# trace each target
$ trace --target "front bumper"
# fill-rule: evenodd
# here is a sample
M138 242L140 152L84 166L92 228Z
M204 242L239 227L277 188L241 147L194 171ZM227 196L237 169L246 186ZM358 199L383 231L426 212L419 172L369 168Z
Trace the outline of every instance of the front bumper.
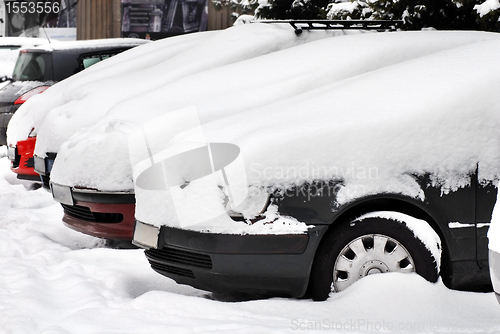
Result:
M185 230L164 226L159 229L156 248L150 248L146 250L145 254L153 269L164 276L172 278L179 284L186 284L204 290L222 293L233 292L300 297L304 296L307 290L311 268L315 253L320 240L328 226L318 226L310 228L307 233L278 235L246 235L216 234ZM134 237L134 244L144 247L146 242L142 242ZM137 231L139 224L145 224L138 221L135 226Z
M499 303L500 303L500 253L497 252L490 249L489 250L489 259L490 275L496 297Z
M103 192L85 189L77 189L69 187L57 185L58 189L66 189L66 198L61 198L61 191L57 192L53 190L54 199L60 202L64 209L63 222L66 226L79 232L101 238L127 240L132 240L135 222L135 197L133 193L113 192Z
M40 181L40 175L34 171L34 159L33 154L36 142L36 137L31 137L25 140L17 142L16 147L8 146L9 153L9 157L12 163L11 168L12 171L17 174L17 178L22 179L26 179L36 181ZM13 151L13 154L10 153Z

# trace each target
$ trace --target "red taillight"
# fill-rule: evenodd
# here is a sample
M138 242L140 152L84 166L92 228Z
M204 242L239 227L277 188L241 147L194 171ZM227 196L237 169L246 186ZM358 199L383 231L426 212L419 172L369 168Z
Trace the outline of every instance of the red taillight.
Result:
M35 95L39 94L43 92L51 86L40 86L38 87L33 89L25 93L18 98L14 103L14 105L22 104L28 100L30 98Z

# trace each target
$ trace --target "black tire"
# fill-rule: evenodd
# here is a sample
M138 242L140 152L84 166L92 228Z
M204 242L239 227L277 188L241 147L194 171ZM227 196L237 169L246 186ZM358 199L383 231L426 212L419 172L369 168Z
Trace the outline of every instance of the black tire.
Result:
M311 272L308 292L310 297L316 301L326 300L331 292L336 290L335 287L344 287L349 279L351 284L368 274L373 273L398 271L403 272L414 271L430 282L436 282L439 274L436 260L432 254L404 223L385 218L367 218L361 221L356 221L341 225L337 228L327 232L317 250ZM392 261L396 259L396 247L400 258L405 250L410 257L404 258L395 265ZM370 236L374 244L376 239L380 246L386 239L386 245L381 253L379 245L370 249ZM333 269L338 259L337 269L347 264L346 260L353 262L347 271ZM350 246L358 250L361 244L366 251L358 257ZM337 282L333 283L335 275ZM387 255L391 261L383 261L388 259ZM389 266L384 263L391 262ZM371 251L377 247L377 251Z

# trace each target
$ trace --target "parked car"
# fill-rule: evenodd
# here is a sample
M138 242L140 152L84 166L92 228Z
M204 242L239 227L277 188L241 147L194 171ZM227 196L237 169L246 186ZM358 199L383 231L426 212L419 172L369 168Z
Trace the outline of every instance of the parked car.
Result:
M194 102L199 103L218 95L221 100L203 104L203 109L215 117L219 114L237 112L250 106L269 102L265 96L248 95L245 101L233 96L234 90L259 92L276 79L273 75L269 76L269 63L259 69L261 56L273 65L280 64L282 57L297 58L299 50L295 51L295 47L301 45L312 45L303 50L310 59L321 59L321 45L312 46L313 41L328 39L333 36L358 35L363 32L315 31L297 36L291 26L255 24L230 28L224 31L186 35L151 43L159 50L167 50L171 53L156 59L138 73L129 73L129 62L121 64L123 75L94 82L85 99L78 98L81 88L75 79L72 91L65 90L64 95L75 99L62 101L48 115L40 128L35 153L35 169L42 175L46 185L53 176L51 168L56 168L56 161L67 160L67 170L53 181L72 188L72 202L63 202L65 224L78 231L98 237L131 241L133 232L135 204L130 165L126 146L122 145L129 126ZM102 148L88 161L93 161L92 166L85 164L72 165L80 158L59 156L74 133L89 133L98 127L101 119L115 119L102 136L93 137L91 142ZM300 71L304 77L296 77L296 84L291 86L285 81L280 83L283 97L292 95L311 86L311 79L319 83L352 74L351 70L315 72L309 72L310 67L303 67ZM80 168L86 169L84 174L109 175L106 179L95 176L83 179L77 176ZM103 104L100 98L105 87L114 87L105 91L107 104ZM85 110L85 117L75 118L75 110ZM79 147L86 156L91 153L80 143ZM292 72L282 71L280 75L295 77ZM321 63L310 62L310 66L321 69ZM234 82L235 73L246 80ZM117 161L117 165L110 166L110 171L107 166L108 161ZM140 83L130 87L129 82ZM102 138L103 142L96 144L97 139ZM400 57L395 55L389 62ZM208 84L207 77L213 80Z
M61 42L54 44L49 44L28 49L22 50L19 55L12 77L12 83L0 90L0 115L3 126L0 130L0 144L6 144L6 132L7 126L12 116L21 105L33 96L41 93L57 82L65 79L101 61L131 48L147 42L139 39L106 39L98 40L67 42ZM40 181L40 175L34 171L33 155L36 139L36 133L30 133L26 139L8 145L9 157L12 162L11 169L22 179L28 179Z
M263 293L325 300L332 291L344 291L357 281L369 275L389 272L416 273L432 283L440 277L449 288L474 291L491 291L488 264L487 232L498 191L496 185L500 177L500 96L495 91L499 84L497 53L500 49L500 40L495 38L426 55L325 86L285 100L202 124L200 130L181 118L170 118L172 133L152 132L168 125L160 119L150 121L132 134L131 159L135 161L134 174L137 219L133 242L146 249L146 256L155 271L180 283L209 291ZM234 195L244 193L248 193L242 201Z
M19 54L20 49L29 47L33 47L41 44L45 44L48 40L36 38L14 37L0 37L0 90L9 84L15 64ZM7 126L6 119L0 118L0 145L4 145L5 129Z

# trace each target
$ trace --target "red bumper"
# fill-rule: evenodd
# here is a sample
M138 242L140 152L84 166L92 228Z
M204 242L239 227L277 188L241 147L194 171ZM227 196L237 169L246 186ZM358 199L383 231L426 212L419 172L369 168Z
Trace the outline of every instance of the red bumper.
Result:
M75 201L74 206L63 205L64 211L63 222L70 228L79 232L101 238L127 240L132 240L135 222L134 213L135 215L135 204L131 203L121 204L123 203L100 203L79 201Z
M15 160L11 161L11 169L14 173L18 174L18 178L36 179L39 180L39 174L35 172L34 167L34 152L36 141L36 137L31 137L25 140L17 142Z

